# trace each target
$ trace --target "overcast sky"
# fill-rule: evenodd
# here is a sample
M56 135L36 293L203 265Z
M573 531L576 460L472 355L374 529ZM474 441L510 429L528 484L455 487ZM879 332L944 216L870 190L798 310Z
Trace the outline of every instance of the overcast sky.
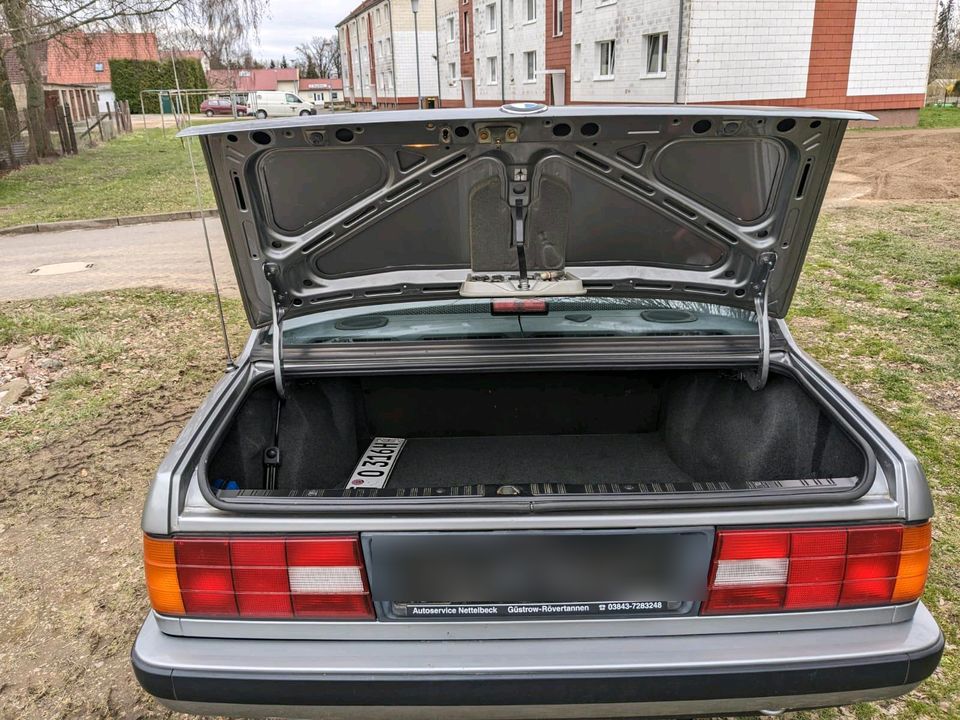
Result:
M323 36L333 34L337 23L359 4L360 0L270 0L269 15L263 22L259 32L259 43L255 40L252 47L254 57L260 59L280 59L283 54L292 59L295 47L315 35Z

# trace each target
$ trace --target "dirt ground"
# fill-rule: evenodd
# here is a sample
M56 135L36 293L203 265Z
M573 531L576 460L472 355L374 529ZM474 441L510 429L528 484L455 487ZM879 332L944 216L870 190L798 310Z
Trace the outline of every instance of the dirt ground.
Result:
M209 295L129 290L105 295L0 304L0 375L25 375L39 390L21 406L0 413L0 601L0 715L1 719L96 718L166 718L171 716L139 689L129 668L128 652L147 607L142 585L139 516L148 483L163 454L222 370L218 333ZM844 213L840 206L895 201L950 200L960 193L960 131L857 131L848 136L829 195L830 213ZM235 346L243 334L243 322L237 302L228 301ZM30 346L26 360L2 361L11 348ZM830 717L861 717L848 708ZM888 716L898 705L878 711Z
M830 206L846 206L874 201L921 200L946 200L960 197L960 129L928 129L924 130L865 130L848 132L844 140L828 191L826 202Z

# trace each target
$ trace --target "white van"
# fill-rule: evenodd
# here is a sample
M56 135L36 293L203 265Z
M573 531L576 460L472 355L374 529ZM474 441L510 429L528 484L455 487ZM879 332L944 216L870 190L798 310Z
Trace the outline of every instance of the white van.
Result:
M297 95L293 93L280 91L258 91L249 95L248 115L254 115L258 118L296 116L316 114L316 107L313 103L303 100Z

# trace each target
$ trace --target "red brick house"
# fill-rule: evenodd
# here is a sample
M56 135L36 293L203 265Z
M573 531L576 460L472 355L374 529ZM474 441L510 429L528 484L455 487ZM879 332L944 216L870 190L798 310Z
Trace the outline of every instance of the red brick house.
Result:
M45 88L51 91L70 87L81 86L95 89L98 100L97 105L101 111L105 110L107 101L112 106L115 100L111 85L109 61L115 59L149 60L160 61L156 36L152 33L119 33L109 32L92 34L78 33L62 36L46 43Z

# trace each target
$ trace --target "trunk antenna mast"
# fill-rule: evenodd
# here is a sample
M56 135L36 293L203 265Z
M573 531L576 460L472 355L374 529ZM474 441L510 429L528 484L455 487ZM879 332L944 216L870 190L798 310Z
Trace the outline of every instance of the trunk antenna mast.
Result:
M235 370L237 366L234 361L230 346L221 294L211 247L211 243L205 215L195 161L192 149L192 138L186 138L185 143L187 148L194 184L197 203L197 209L202 227L207 255L210 269L223 340L228 372ZM172 48L170 52L175 84L178 97L182 102L182 95L175 60L174 52Z

